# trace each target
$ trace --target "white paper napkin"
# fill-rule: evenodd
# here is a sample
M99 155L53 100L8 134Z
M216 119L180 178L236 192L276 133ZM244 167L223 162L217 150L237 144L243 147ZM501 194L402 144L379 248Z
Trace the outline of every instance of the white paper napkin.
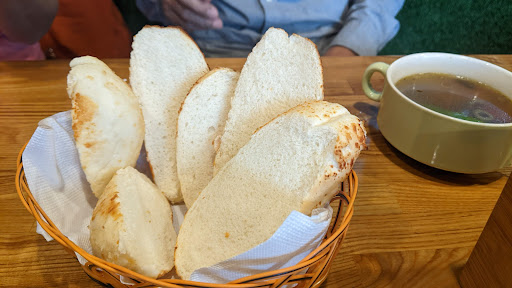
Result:
M90 245L88 225L97 200L92 193L81 168L77 151L75 146L71 124L71 115L68 111L56 114L39 122L38 127L29 142L23 154L23 163L28 185L35 199L61 232L77 245L89 253L93 253ZM48 241L53 240L38 224L36 231ZM84 258L79 257L80 263L85 264Z
M25 173L29 187L35 199L62 233L77 245L92 255L88 226L97 200L92 192L81 167L77 150L75 145L71 123L71 112L67 111L56 114L39 122L39 125L29 142L23 154L23 161ZM261 272L288 267L297 263L320 244L329 226L333 210L329 207L316 209L310 217L295 211L291 213L282 225L270 239L247 252L210 267L199 269L192 274L192 279L196 281L215 283L224 283ZM178 231L183 220L186 209L185 205L172 205L174 230ZM143 173L147 171L147 164L144 154L140 155L136 168ZM47 241L53 240L38 224L36 232L44 236ZM85 264L86 260L77 254L78 259L81 264Z
M270 239L248 251L232 258L209 267L196 270L191 276L191 280L196 281L210 283L227 283L234 280L259 273L289 267L295 265L312 251L319 246L329 226L333 210L329 205L328 208L321 208L313 210L311 218L297 211L293 211L287 218Z

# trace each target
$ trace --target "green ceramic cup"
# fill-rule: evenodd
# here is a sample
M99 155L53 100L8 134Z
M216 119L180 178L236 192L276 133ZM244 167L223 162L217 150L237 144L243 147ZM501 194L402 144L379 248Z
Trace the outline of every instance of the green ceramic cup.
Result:
M381 103L377 117L377 123L381 132L388 142L403 153L416 160L430 166L444 170L449 171L469 174L491 172L510 165L512 158L512 123L502 124L489 124L473 122L459 119L439 113L424 107L414 102L401 93L396 87L394 83L407 76L420 73L440 73L451 74L465 77L485 83L491 86L512 98L512 73L502 68L487 62L470 57L445 53L419 53L405 56L397 60L390 65L380 62L371 64L364 73L362 83L364 92L371 99ZM370 77L376 72L383 74L385 78L385 85L382 92L375 91L370 84Z

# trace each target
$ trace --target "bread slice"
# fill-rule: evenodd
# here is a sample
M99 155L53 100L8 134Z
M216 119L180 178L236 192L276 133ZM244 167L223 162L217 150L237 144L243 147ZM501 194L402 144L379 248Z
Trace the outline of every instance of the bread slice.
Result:
M213 170L213 163L215 155L214 142L222 134L229 110L230 104L239 75L239 73L227 68L218 68L211 71L201 78L193 87L183 103L178 117L177 152L177 162L178 176L181 186L181 190L186 206L190 207L212 178Z
M323 79L322 68L319 54L314 43L307 39L294 34L289 37L283 29L270 28L252 51L243 67L232 101L232 105L216 157L214 165L214 175L237 153L239 149L249 141L250 137L258 127L263 125L278 115L303 102L323 99Z
M105 64L96 58L89 56L74 58L70 63L71 69L67 78L67 91L72 103L72 126L77 149L79 153L81 165L94 193L98 198L116 171L127 166L134 166L139 155L144 135L144 122L137 100L130 87Z
M172 211L169 203L163 194L147 177L131 167L118 170L109 183L94 209L90 226L90 238L93 254L105 260L127 268L147 276L157 278L169 272L173 267L173 254L176 237L172 220Z
M175 253L175 265L177 273L184 279L189 279L195 269L207 267L245 252L270 238L290 213L295 210L309 215L314 208L322 207L339 191L341 182L346 178L361 150L365 148L366 133L361 121L340 105L321 101L306 103L290 110L267 124L255 133L247 144L224 166L203 191L186 214L179 233Z
M175 27L161 27L145 26L134 38L130 62L130 82L134 92L138 98L143 112L146 130L145 139L148 161L151 165L155 183L164 193L169 200L175 203L182 201L179 182L177 177L176 156L176 139L178 112L182 103L193 84L209 70L203 55L195 43L182 29Z

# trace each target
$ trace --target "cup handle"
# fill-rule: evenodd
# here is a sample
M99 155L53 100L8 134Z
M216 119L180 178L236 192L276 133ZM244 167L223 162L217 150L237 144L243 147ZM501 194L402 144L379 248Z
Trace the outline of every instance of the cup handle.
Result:
M365 91L366 96L375 101L379 102L382 96L382 92L377 91L373 89L371 85L370 80L373 74L373 73L377 72L381 73L386 78L386 74L389 67L389 64L382 62L376 62L368 66L363 75L362 82L362 86L364 93Z

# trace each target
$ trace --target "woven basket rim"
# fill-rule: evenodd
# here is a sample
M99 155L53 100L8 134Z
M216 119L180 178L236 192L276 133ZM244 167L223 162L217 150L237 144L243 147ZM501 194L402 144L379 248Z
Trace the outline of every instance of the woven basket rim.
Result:
M85 259L91 263L106 271L136 279L140 281L145 281L159 286L180 288L186 285L193 287L219 287L227 288L260 287L270 284L265 282L247 283L253 281L258 281L267 279L272 280L279 280L279 276L285 274L304 269L329 254L327 247L331 245L338 245L334 254L336 254L347 230L353 214L353 208L358 188L358 178L356 172L351 170L342 187L344 191L339 192L331 201L331 203L338 198L340 202L336 219L328 231L331 235L322 241L320 245L295 265L281 269L268 271L249 276L235 280L226 284L218 284L179 279L153 278L140 274L122 266L106 261L85 251L70 240L60 231L42 209L34 198L28 186L23 167L22 155L29 141L21 149L17 158L17 166L15 184L18 195L22 203L31 215L32 214L41 227L55 240L60 244L71 254L76 258L76 252ZM286 283L293 283L293 275L288 275L285 280ZM336 255L329 255L332 257L327 261L326 266L330 266L332 259ZM344 210L341 221L339 218L340 213ZM346 196L344 192L350 193ZM319 272L314 276L319 276Z

